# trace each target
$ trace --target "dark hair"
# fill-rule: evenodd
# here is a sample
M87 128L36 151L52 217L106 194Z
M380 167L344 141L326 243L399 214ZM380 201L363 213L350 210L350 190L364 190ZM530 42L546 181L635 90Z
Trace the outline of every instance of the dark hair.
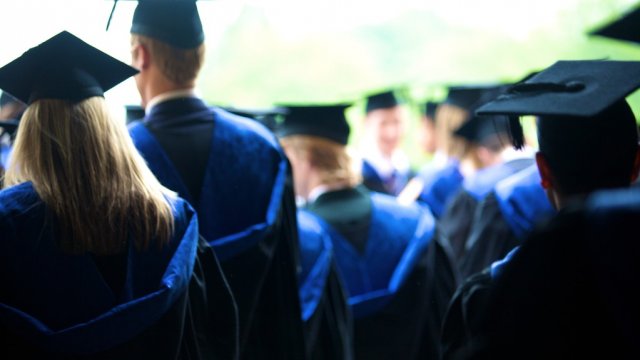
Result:
M621 100L594 117L541 116L538 120L538 135L540 151L546 158L557 183L558 190L567 195L584 194L600 189L629 186L638 142L638 131L633 113L626 101Z

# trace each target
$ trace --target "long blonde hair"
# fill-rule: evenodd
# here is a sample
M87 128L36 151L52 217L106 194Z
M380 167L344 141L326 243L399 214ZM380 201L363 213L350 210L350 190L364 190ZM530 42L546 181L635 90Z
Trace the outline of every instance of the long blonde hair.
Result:
M347 151L346 146L340 144L336 142L325 139L321 137L304 135L292 135L281 138L280 141L284 149L291 151L299 157L308 161L320 171L320 180L324 185L346 184L353 186L357 185L361 180L360 174L356 169L356 165L352 157Z
M28 107L22 118L16 139L11 163L5 175L5 187L31 181L37 193L52 212L58 225L60 245L65 251L72 253L92 252L99 254L109 254L121 251L129 236L135 239L135 245L140 249L146 249L154 238L160 246L169 242L173 229L173 212L167 197L175 196L159 183L136 150L124 124L114 120L109 114L104 98L92 97L75 104L62 100L41 99L35 102Z

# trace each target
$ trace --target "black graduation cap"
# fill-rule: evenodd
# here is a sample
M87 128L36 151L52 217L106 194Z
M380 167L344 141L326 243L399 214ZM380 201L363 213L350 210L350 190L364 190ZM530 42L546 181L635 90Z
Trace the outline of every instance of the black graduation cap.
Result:
M590 33L592 35L597 35L614 39L633 42L636 43L640 43L640 7L638 7L624 15L619 19L596 30Z
M495 86L489 86L482 88L476 88L473 90L475 101L467 107L472 113L469 119L454 132L455 135L462 137L471 142L475 143L482 144L488 139L495 135L508 132L508 117L503 115L479 116L473 113L476 108L495 99L508 90L508 86L504 85L497 85Z
M447 96L443 103L455 106L466 110L470 112L474 111L478 107L478 103L482 101L482 96L486 97L487 91L489 89L494 89L496 85L470 85L466 86L449 86Z
M427 119L432 120L430 121L435 121L435 115L437 108L439 106L439 102L427 101L424 106L424 113Z
M344 112L351 104L337 104L335 105L297 105L285 106L287 113L282 124L281 123L276 132L279 137L284 137L292 135L308 135L322 137L333 141L343 145L347 144L350 131Z
M25 103L29 104L38 99L61 99L76 102L95 96L103 96L106 91L139 71L88 44L67 31L63 31L25 53L0 69L0 88Z
M147 36L164 42L177 48L186 49L196 48L204 42L204 32L196 4L196 0L137 0L138 4L133 15L132 26L130 32L136 34ZM110 22L118 0L115 0L107 25L108 30Z
M400 104L398 100L393 91L386 91L378 93L367 96L366 105L366 113L368 113L378 109L383 109L392 108Z
M511 115L511 124L519 123L517 119L522 115L550 116L559 117L593 117L624 98L640 86L640 61L618 61L584 60L582 61L560 61L525 81L512 86L507 92L496 99L480 107L476 113L480 115ZM513 125L511 130L514 137L514 146L519 147L522 137L522 131L521 127L514 133Z
M584 60L582 61L560 61L522 83L514 85L508 89L506 94L500 96L493 101L480 107L476 112L481 115L493 114L514 115L539 115L585 117L590 117L596 115L614 103L624 98L640 86L640 61L633 61Z
M455 135L463 138L472 143L483 144L489 139L500 134L507 134L509 131L509 118L506 116L495 115L497 116L475 116L473 117L454 132Z

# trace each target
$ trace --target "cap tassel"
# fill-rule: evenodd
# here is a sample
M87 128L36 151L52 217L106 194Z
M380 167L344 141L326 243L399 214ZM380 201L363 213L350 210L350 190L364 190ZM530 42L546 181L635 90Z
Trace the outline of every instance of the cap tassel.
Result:
M105 31L108 31L110 26L111 21L116 7L118 0L114 0L114 3L109 16Z
M512 143L515 149L520 150L524 148L525 143L524 139L524 135L522 126L520 122L519 116L509 116L509 131Z

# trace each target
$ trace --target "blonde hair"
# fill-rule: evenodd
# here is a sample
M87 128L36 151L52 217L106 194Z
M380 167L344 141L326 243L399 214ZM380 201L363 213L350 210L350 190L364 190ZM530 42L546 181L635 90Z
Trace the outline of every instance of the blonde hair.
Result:
M163 75L173 82L180 85L187 85L194 82L204 62L205 47L204 43L193 49L182 49L176 48L161 41L145 36L137 34L131 34L131 44L139 44L145 46L152 56Z
M61 248L70 253L82 253L88 251L99 254L115 253L123 249L129 236L134 236L136 246L140 249L146 249L155 238L159 247L168 242L173 232L173 215L171 206L167 198L175 196L162 186L149 170L133 144L124 123L117 122L110 116L104 98L93 97L74 104L61 100L42 99L31 104L23 115L16 139L11 163L5 174L5 187L31 180L37 193L52 212L57 221Z
M470 145L468 142L453 135L454 131L456 130L466 122L469 115L469 112L459 107L444 103L437 107L436 116L436 142L441 149L445 151L448 156L461 159L467 155L470 151Z
M279 139L282 145L287 151L291 151L298 157L310 162L312 166L318 169L320 173L320 181L324 184L331 186L337 184L347 184L350 186L356 186L361 180L361 176L353 159L348 153L345 145L319 137L304 135L292 135Z

